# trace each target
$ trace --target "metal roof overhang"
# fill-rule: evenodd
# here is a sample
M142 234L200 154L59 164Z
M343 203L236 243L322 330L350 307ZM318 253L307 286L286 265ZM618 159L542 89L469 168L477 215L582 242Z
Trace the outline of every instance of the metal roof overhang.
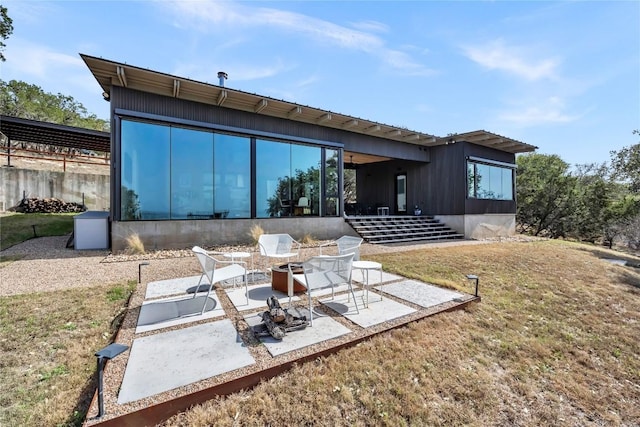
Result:
M259 95L158 72L87 55L81 54L82 58L102 88L105 99L109 99L111 86L119 86L135 90L213 105L332 128L423 146L446 145L453 137L457 141L462 141L466 138L475 139L471 143L482 145L513 153L534 151L537 147L484 131L478 131L442 137L384 124Z
M59 146L103 152L110 152L110 133L106 132L44 122L0 115L0 132L5 135L12 141L18 141Z

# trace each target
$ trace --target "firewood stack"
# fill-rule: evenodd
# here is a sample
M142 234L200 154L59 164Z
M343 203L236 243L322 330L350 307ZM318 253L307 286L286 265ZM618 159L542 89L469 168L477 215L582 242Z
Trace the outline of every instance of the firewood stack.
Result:
M13 210L24 213L64 213L83 212L87 210L86 207L80 204L72 202L68 203L56 198L47 198L43 199L33 198L25 198Z

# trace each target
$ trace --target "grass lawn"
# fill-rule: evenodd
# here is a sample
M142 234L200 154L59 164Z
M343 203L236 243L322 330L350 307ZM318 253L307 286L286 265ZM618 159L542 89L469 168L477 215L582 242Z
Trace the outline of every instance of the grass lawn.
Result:
M0 426L81 426L97 385L95 352L112 342L130 295L135 286L135 282L121 285L5 297L0 297Z
M78 213L64 213L56 214L34 213L27 214L19 213L3 213L0 217L0 250L3 250L16 244L35 237L56 236L60 236L68 234L72 232L74 227L74 222L73 217Z
M380 335L342 352L303 364L252 389L200 405L165 422L166 426L297 425L447 425L562 426L640 425L640 269L611 265L600 258L614 257L613 252L584 245L550 241L439 248L367 257L382 262L385 270L471 292L473 287L464 274L478 274L482 301L462 311L441 314ZM109 343L132 284L0 298L0 425L79 425L96 388L94 351Z

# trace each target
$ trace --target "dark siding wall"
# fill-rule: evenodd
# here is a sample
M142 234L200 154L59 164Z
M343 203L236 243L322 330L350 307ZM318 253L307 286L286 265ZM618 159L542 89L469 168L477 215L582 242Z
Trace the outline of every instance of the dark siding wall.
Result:
M407 174L407 214L412 214L414 205L425 206L426 201L423 176L428 165L426 163L397 160L362 165L357 171L357 199L362 205L374 208L378 205L390 207L390 213L394 213L396 197L395 191L396 175L401 174Z
M335 129L247 112L235 110L126 89L119 87L112 87L111 98L111 107L115 108L180 119L253 130L286 136L338 143L344 144L345 150L396 158L423 161L429 161L429 150L416 145Z
M456 144L434 147L432 149L432 160L426 174L426 180L427 203L423 211L428 214L451 215L459 215L464 214L466 193L466 168L464 154L464 143L456 143Z

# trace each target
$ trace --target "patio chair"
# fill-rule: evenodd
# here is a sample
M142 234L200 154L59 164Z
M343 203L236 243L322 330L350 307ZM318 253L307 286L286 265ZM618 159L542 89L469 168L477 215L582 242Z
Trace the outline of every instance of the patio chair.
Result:
M347 255L329 256L319 256L313 257L302 263L303 270L303 274L294 274L290 266L288 291L289 297L289 305L291 305L291 298L293 294L293 281L295 280L306 287L309 303L310 321L310 325L313 326L312 292L320 289L331 288L333 299L336 286L346 284L350 293L353 296L357 314L359 312L358 307L351 281L352 270L353 254L345 254Z
M363 238L350 236L345 235L334 241L329 242L321 245L320 248L320 256L322 253L323 247L329 247L327 246L337 245L339 255L354 254L354 261L358 261L360 256L359 249L363 241Z
M260 255L268 259L272 258L280 260L286 259L288 264L291 257L298 257L299 251L301 245L288 234L264 234L259 237L258 243Z
M198 246L195 246L191 249L201 265L202 273L194 292L193 298L195 298L200 289L204 277L209 287L206 295L201 313L204 314L206 307L206 303L215 283L220 282L241 276L244 276L244 280L247 306L249 303L248 286L246 262L234 260L228 261L222 261L212 257L210 253ZM219 265L226 265L221 267Z

